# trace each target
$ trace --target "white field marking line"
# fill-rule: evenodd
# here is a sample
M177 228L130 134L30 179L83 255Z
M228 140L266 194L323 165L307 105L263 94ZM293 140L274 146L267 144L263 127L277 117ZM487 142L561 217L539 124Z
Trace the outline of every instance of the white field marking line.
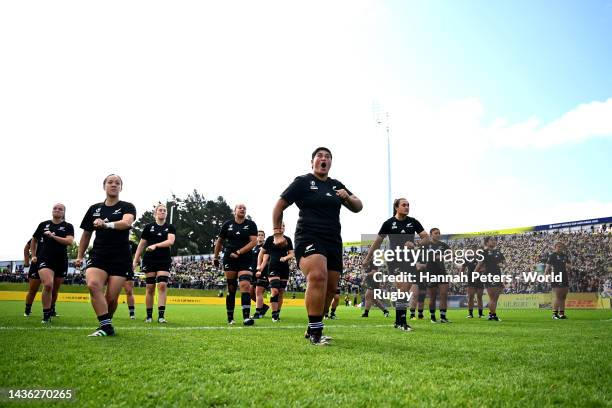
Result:
M140 327L128 326L122 327L115 326L115 329L119 331L194 331L217 330L272 330L295 329L305 329L307 324L302 325L282 326L253 326L249 327L233 326L197 326L175 327ZM36 331L59 330L77 331L94 329L94 325L85 327L79 326L56 326L32 327L14 326L16 327L0 326L0 331ZM325 327L327 328L355 328L388 327L393 327L389 324L379 325L331 325Z

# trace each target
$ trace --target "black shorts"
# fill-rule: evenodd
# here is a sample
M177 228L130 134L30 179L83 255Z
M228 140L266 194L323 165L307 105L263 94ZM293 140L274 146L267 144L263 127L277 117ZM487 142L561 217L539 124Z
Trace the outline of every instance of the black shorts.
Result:
M412 274L414 279L417 280L417 271L416 264L412 266L412 262L406 261L395 261L387 263L389 274L395 275L399 275L403 273L408 273Z
M468 270L467 274L468 278L468 287L479 289L483 289L484 287L484 282L483 282L479 279L473 279L472 277L472 273L473 275L474 271L470 272Z
M567 273L565 272L559 272L562 273L562 282L552 282L551 286L553 287L551 288L567 288L569 287L569 283Z
M68 267L68 263L67 259L54 260L38 259L37 266L38 270L45 268L51 269L54 273L54 278L64 278L66 275Z
M484 289L484 283L480 281L476 281L468 283L468 288L483 289Z
M270 268L269 271L269 277L278 277L282 280L288 280L289 278L289 268L287 267L285 268Z
M252 277L252 285L257 286L263 287L266 289L270 288L269 287L268 274L268 267L266 266L261 272L259 277L255 276L257 272L255 270Z
M163 261L147 260L143 260L141 270L144 273L150 273L154 272L163 271L170 272L171 265L171 261Z
M380 282L376 281L373 276L374 275L366 275L365 282L366 289L370 290L379 289L380 289Z
M427 288L436 288L440 285L447 284L444 280L447 275L445 268L437 262L433 262L426 265L426 269L429 273L429 280L427 283Z
M443 280L446 275L436 275L436 282L428 282L426 285L426 287L431 288L437 288L441 285L449 285L449 283L448 283ZM430 275L430 279L433 280L431 277L433 275Z
M87 265L87 269L92 268L96 268L100 269L104 271L110 276L117 276L127 278L131 276L133 280L133 274L132 263L129 258L121 260L100 259L99 257L92 257Z
M38 273L38 265L35 263L30 263L30 265L28 273L28 279L40 280L40 277Z
M254 272L252 264L253 264L252 258L253 256L249 251L248 253L241 255L237 258L233 258L228 254L224 254L222 261L223 269L225 271L234 271L232 272L247 271Z
M343 270L343 253L342 242L334 242L326 241L316 238L302 237L304 238L296 239L295 255L298 267L302 257L307 257L314 254L319 254L325 256L327 259L327 269L339 272L341 275Z
M398 276L406 274L410 274L412 282L400 282L403 284L409 284L418 283L421 278L420 273L417 269L416 264L412 266L412 262L406 261L397 261L393 262L390 262L387 264L390 275L394 275ZM405 275L406 278L409 278L408 275Z
M267 277L263 277L263 276L259 278L254 278L255 282L255 286L262 287L265 289L268 289L269 287L269 282Z
M417 281L416 283L421 293L426 291L428 286L428 283L425 276L426 272L421 270L417 272Z
M504 286L503 282L487 282L485 286L487 288L504 288Z

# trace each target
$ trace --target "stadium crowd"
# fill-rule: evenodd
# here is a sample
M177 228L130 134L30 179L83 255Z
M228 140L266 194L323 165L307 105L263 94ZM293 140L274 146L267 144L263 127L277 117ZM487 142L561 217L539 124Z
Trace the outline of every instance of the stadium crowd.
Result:
M523 272L543 272L546 260L553 248L555 242L559 241L565 244L572 266L569 272L570 292L597 292L602 290L612 271L612 239L611 228L604 230L585 230L577 232L531 233L497 236L498 247L507 259L504 273L522 276ZM225 282L222 270L214 267L212 259L204 256L186 256L173 258L169 288L211 289L225 290ZM344 265L344 272L340 282L341 292L354 294L362 292L363 274L362 264L366 248L345 248L343 261ZM550 283L527 283L518 278L505 285L504 293L521 294L550 292ZM297 269L295 262L292 262L287 290L291 292L300 292L305 290L306 279ZM483 237L475 237L447 241L451 248L455 250L481 247ZM0 270L0 282L8 282L23 283L27 282L27 274L20 266L14 274L7 269ZM85 284L84 276L79 270L67 275L64 284ZM466 294L466 284L450 283L449 294ZM145 286L144 276L137 273L134 280L135 286ZM447 263L447 272L456 274L461 273L456 265Z
M585 230L576 232L532 233L497 236L498 247L506 258L505 274L514 275L520 277L505 285L504 293L523 294L550 292L551 288L550 283L526 283L522 278L522 272L544 272L546 261L551 253L556 242L561 242L565 245L572 267L568 272L570 288L570 292L596 292L601 291L612 269L612 234L591 232ZM448 241L452 250L480 247L482 242L482 237ZM450 289L453 294L461 294L466 292L465 284L451 284ZM448 265L454 273L458 273L458 268Z

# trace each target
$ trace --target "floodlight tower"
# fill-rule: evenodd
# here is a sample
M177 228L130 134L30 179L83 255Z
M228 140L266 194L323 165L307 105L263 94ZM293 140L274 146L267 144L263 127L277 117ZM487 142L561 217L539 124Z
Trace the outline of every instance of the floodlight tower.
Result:
M390 133L389 112L382 112L378 104L374 103L374 114L377 127L383 127L385 131L387 142L387 159L386 157L387 165L387 192L388 208L391 216L393 216L393 209L391 191L391 156L390 137Z

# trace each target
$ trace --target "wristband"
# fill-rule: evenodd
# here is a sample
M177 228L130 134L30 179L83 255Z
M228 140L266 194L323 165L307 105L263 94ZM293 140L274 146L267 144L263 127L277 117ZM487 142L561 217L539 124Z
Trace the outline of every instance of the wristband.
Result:
M105 222L105 227L109 229L115 229L115 223L113 222L107 222L106 224Z

